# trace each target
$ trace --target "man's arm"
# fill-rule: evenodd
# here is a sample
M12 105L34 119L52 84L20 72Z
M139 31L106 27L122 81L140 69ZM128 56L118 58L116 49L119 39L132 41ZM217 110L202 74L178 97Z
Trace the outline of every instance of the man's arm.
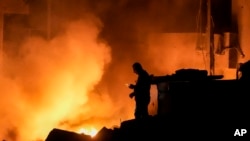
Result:
M129 94L129 97L132 98L135 96L135 93L133 92Z

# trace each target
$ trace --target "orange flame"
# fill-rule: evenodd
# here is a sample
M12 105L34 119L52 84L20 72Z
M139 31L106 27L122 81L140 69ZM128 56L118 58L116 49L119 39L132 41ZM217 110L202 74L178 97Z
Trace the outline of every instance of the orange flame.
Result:
M87 127L85 128L81 128L79 131L80 134L91 135L89 136L94 137L98 132L98 130L96 128L92 127Z

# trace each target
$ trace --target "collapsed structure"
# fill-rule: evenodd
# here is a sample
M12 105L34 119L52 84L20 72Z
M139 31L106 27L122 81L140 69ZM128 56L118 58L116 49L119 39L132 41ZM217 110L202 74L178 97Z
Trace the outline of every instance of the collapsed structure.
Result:
M247 113L250 107L248 95L249 89L247 85L247 81L245 79L225 80L220 79L224 76L208 76L206 70L186 69L176 70L176 73L172 75L160 76L152 76L152 85L157 85L158 93L158 114L143 120L137 120L133 119L122 122L119 128L111 129L104 127L100 130L94 138L84 135L58 129L53 129L49 134L46 141L86 141L90 140L107 141L139 140L143 139L164 140L172 138L180 138L187 137L185 138L208 137L231 137L236 129L246 129L248 126L249 115ZM242 64L243 70L248 70L250 66L248 62ZM242 77L246 76L249 71L242 72Z

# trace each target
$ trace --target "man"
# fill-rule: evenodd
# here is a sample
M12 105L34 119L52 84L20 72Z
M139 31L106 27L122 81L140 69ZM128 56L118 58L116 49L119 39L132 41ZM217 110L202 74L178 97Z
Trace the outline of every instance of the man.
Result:
M143 118L148 117L148 106L150 102L150 94L151 82L151 78L146 70L144 70L141 64L137 62L132 65L134 73L138 75L138 77L135 85L130 83L129 88L135 90L128 96L131 98L135 97L136 106L134 116L135 114L135 119L139 119Z

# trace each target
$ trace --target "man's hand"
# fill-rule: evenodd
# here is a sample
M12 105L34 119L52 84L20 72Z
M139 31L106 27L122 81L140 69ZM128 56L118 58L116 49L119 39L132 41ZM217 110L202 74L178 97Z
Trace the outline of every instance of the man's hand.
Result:
M130 84L129 87L130 89L134 89L135 87L135 85L134 84Z

